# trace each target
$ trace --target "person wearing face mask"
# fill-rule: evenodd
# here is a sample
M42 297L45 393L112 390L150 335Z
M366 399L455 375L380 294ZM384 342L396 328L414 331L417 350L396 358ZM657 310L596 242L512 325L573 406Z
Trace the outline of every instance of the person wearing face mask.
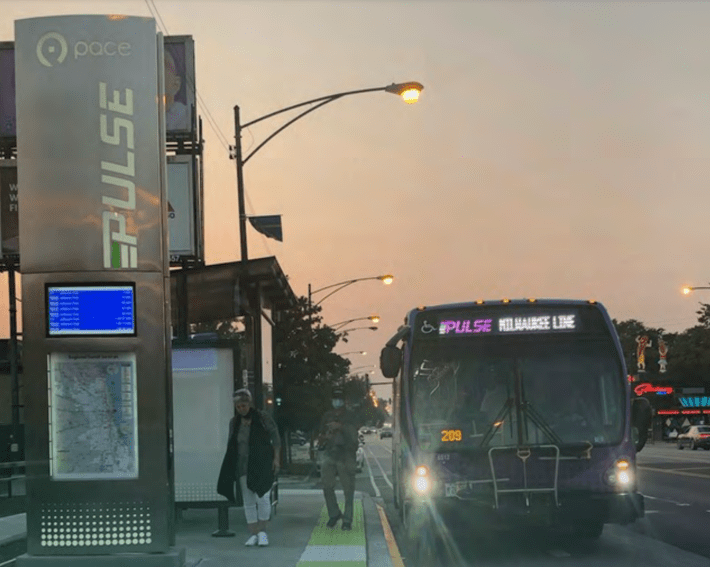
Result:
M267 546L269 542L265 529L271 513L270 491L279 469L280 439L277 427L268 414L253 407L252 396L248 388L235 391L234 400L236 415L230 420L228 446L222 465L218 481L217 492L232 502L236 502L234 487L236 480L240 483L247 525L250 535L245 544L247 546Z
M342 519L342 530L348 530L352 529L354 495L356 468L356 454L358 446L357 426L354 415L346 407L342 390L335 389L332 396L332 404L333 408L325 413L322 418L319 433L319 444L324 447L324 453L321 465L321 477L324 495L329 517L327 526L332 528ZM340 510L335 494L336 475L340 478L345 498L344 512Z

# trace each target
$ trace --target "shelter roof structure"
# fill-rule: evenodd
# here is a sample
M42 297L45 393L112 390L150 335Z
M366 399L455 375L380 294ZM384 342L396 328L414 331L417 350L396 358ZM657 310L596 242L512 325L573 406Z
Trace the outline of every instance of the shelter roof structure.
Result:
M171 316L173 321L178 321L178 303L180 295L185 298L186 319L188 324L210 322L235 318L245 313L246 302L243 294L250 288L258 286L264 306L278 312L296 306L296 297L276 258L272 257L251 259L244 263L239 261L187 269L171 270ZM179 289L184 285L184 290Z

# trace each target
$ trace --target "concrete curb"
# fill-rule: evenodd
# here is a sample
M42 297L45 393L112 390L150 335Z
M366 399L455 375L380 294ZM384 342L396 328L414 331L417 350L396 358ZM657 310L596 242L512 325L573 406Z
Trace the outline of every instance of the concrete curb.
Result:
M362 496L365 519L365 524L367 555L367 563L368 567L394 567L391 559L387 542L385 538L384 531L373 497L366 493L356 493Z
M26 514L24 513L0 518L0 547L6 546L26 539Z

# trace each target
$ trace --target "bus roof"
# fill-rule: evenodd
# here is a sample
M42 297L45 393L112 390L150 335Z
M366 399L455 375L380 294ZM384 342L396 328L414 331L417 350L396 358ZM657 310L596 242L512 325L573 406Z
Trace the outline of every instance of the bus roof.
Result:
M463 309L477 306L516 305L534 305L557 306L570 306L597 305L603 307L600 303L594 300L566 299L552 299L548 298L544 299L527 298L515 299L503 299L493 300L479 300L468 302L463 302L416 307L409 312L414 313L429 310L452 309Z

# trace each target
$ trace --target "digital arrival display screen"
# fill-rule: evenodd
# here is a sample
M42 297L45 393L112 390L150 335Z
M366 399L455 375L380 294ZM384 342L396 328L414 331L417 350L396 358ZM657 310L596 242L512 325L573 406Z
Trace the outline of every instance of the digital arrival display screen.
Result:
M47 284L46 289L47 311L47 337L94 336L136 336L135 303L135 284L72 284Z

